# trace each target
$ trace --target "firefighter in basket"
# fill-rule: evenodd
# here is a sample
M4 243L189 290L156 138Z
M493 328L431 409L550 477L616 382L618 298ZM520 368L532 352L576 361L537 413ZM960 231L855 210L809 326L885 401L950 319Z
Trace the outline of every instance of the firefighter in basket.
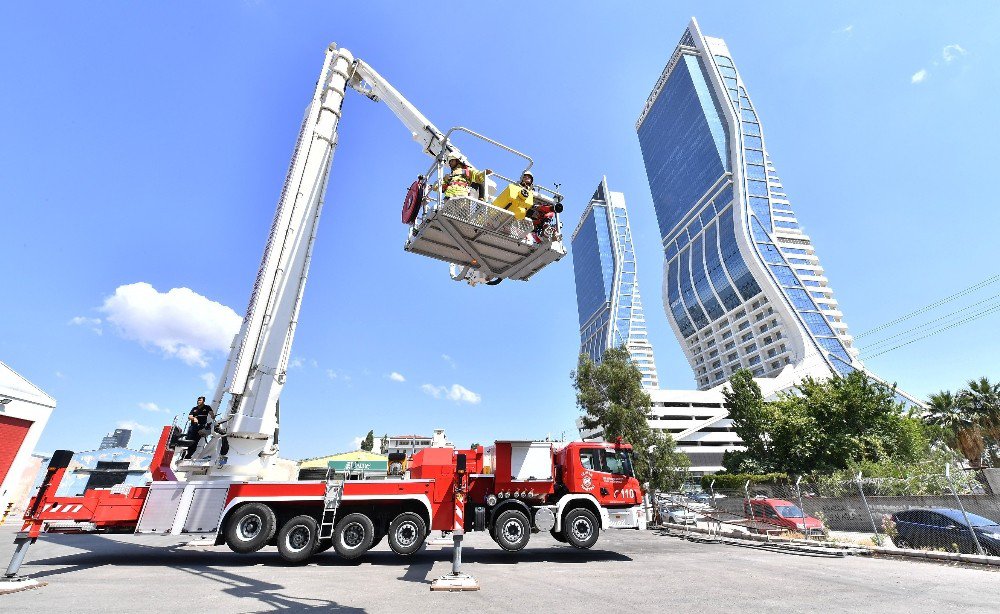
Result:
M487 176L493 173L492 169L480 171L469 165L467 160L460 154L453 152L448 155L447 160L450 171L444 177L441 183L433 185L430 189L434 191L440 191L446 200L454 198L470 197L470 190L474 184L485 186Z

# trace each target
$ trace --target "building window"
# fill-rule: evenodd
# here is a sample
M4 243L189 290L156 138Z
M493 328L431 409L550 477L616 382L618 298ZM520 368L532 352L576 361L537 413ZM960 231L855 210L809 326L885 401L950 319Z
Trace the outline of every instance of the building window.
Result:
M758 346L754 343L744 347L744 353L747 354L756 351L757 347Z
M747 333L743 335L741 339L743 341L741 342L746 342L752 339L753 337L753 333L751 332L752 333Z
M722 336L723 341L724 340L729 338L732 336L732 332L727 330Z

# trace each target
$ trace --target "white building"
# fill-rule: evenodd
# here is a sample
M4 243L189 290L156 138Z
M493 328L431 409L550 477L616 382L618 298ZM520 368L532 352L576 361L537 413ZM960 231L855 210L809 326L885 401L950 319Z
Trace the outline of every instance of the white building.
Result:
M382 454L401 453L411 456L419 450L429 447L449 447L454 449L455 445L447 439L444 429L434 429L434 434L431 436L415 435L397 435L388 437L388 444L384 450L382 450Z
M31 455L56 404L54 399L4 363L0 361L0 517L11 506L23 503L19 501L13 501L12 497L21 493L24 474L31 462Z

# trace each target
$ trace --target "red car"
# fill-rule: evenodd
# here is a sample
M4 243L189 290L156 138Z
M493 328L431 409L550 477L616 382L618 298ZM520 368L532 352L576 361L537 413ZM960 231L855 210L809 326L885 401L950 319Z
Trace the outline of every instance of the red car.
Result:
M756 498L744 502L744 512L747 518L778 528L801 532L807 534L819 535L824 533L824 524L819 520L810 516L806 516L798 506L786 500L766 498Z

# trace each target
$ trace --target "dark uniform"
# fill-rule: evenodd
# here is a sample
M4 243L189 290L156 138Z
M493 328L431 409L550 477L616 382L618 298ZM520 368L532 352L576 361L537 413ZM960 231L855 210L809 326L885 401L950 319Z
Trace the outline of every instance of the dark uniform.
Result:
M206 404L197 405L189 411L189 424L185 438L191 441L183 458L189 458L193 455L202 436L200 432L207 428L209 419L213 414L212 407ZM190 421L192 415L198 422Z

